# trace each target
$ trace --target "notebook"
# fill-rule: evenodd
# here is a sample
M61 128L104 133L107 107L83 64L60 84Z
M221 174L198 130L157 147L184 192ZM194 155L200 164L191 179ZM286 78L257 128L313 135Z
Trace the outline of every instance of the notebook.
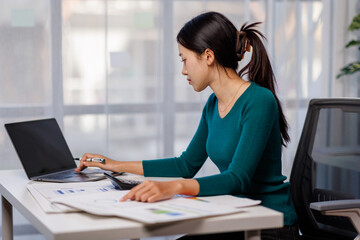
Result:
M11 123L4 124L24 169L29 179L39 181L62 182L80 182L100 180L105 178L103 173L106 172L115 175L119 174L95 168L88 168L79 173L75 172L76 164L59 126L55 118L51 118L49 119L45 119L30 121Z

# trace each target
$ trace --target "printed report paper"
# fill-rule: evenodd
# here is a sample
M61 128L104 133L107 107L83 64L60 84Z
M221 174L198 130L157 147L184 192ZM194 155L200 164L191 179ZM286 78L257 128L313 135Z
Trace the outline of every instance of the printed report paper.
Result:
M89 194L80 196L52 199L52 203L58 203L88 212L93 214L107 216L117 216L135 220L145 223L150 224L176 221L188 219L212 216L241 212L243 210L238 206L251 206L259 204L261 202L248 199L239 198L228 195L212 197L179 197L152 203L145 203L134 201L128 201L122 202L118 201L129 191L113 191L109 192L104 192L100 194ZM241 203L243 199L247 204Z
M77 196L89 194L94 193L100 193L110 191L115 191L115 189L109 180L102 181L92 182L68 183L60 183L40 182L32 181L28 183L27 188L33 196L37 201L42 209L47 213L53 213L70 212L79 211L79 209L75 209L61 204L52 204L51 201L52 199L72 196Z

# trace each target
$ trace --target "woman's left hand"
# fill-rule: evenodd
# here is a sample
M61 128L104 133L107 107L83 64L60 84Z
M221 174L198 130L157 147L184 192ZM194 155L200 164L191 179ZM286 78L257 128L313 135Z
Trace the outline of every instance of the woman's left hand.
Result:
M177 194L180 194L181 190L181 183L178 181L159 182L155 181L147 180L142 183L138 185L131 189L131 191L122 198L121 201L125 201L129 199L138 201L143 202L153 202L165 199L169 199Z

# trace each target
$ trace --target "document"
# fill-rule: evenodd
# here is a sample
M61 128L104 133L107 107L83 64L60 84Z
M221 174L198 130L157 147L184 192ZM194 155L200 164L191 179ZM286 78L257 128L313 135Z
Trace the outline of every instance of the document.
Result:
M147 224L151 224L178 221L182 220L205 217L235 213L243 211L240 207L253 206L261 203L259 201L243 198L238 198L230 195L210 197L177 197L167 200L160 201L152 203L145 203L129 200L124 202L118 201L129 191L110 191L99 194L98 193L72 197L64 197L50 200L51 202L61 204L85 211L96 215L111 216L118 216L142 222Z
M55 198L71 196L75 196L87 194L92 193L99 193L109 191L115 191L115 189L109 180L104 180L93 182L67 183L58 183L46 182L30 181L27 186L27 188L32 195L39 204L42 209L47 213L56 213L67 212L80 211L77 209L71 208L64 205L59 204L51 203L51 199ZM117 177L123 180L131 182L141 182L150 179L156 181L170 181L179 178L164 178L156 177L146 178L143 176L131 174L125 174Z
M49 213L54 213L71 212L75 212L80 210L76 209L60 204L53 204L36 190L37 189L31 183L27 185L27 188L32 195L35 199L44 212Z
M28 183L27 188L33 196L37 201L42 209L47 213L53 213L70 212L79 211L79 209L75 209L61 204L57 204L51 203L51 199L60 198L71 196L78 196L85 195L93 193L100 193L110 191L115 191L115 189L111 182L107 180L102 181L92 182L68 183L58 183L42 182L38 182L32 181Z
M142 222L148 224L152 224L176 221L241 212L243 207L247 207L260 204L262 202L244 198L240 198L228 195L204 197L194 197L182 195L178 195L171 199L160 201L153 203L145 203L129 200L121 203L120 199L130 191L116 190L109 180L104 180L95 182L67 183L31 182L26 186L45 212L50 213L54 213L82 211L97 215L122 217ZM136 176L124 176L123 179L140 181L145 179Z

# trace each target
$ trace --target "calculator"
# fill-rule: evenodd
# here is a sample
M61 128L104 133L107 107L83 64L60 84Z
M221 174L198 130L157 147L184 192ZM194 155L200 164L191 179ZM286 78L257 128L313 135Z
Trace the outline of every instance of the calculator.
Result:
M140 181L136 181L126 180L116 178L111 175L107 173L104 173L105 177L109 179L113 185L114 185L115 189L122 190L129 190L136 186L137 185L141 183Z

